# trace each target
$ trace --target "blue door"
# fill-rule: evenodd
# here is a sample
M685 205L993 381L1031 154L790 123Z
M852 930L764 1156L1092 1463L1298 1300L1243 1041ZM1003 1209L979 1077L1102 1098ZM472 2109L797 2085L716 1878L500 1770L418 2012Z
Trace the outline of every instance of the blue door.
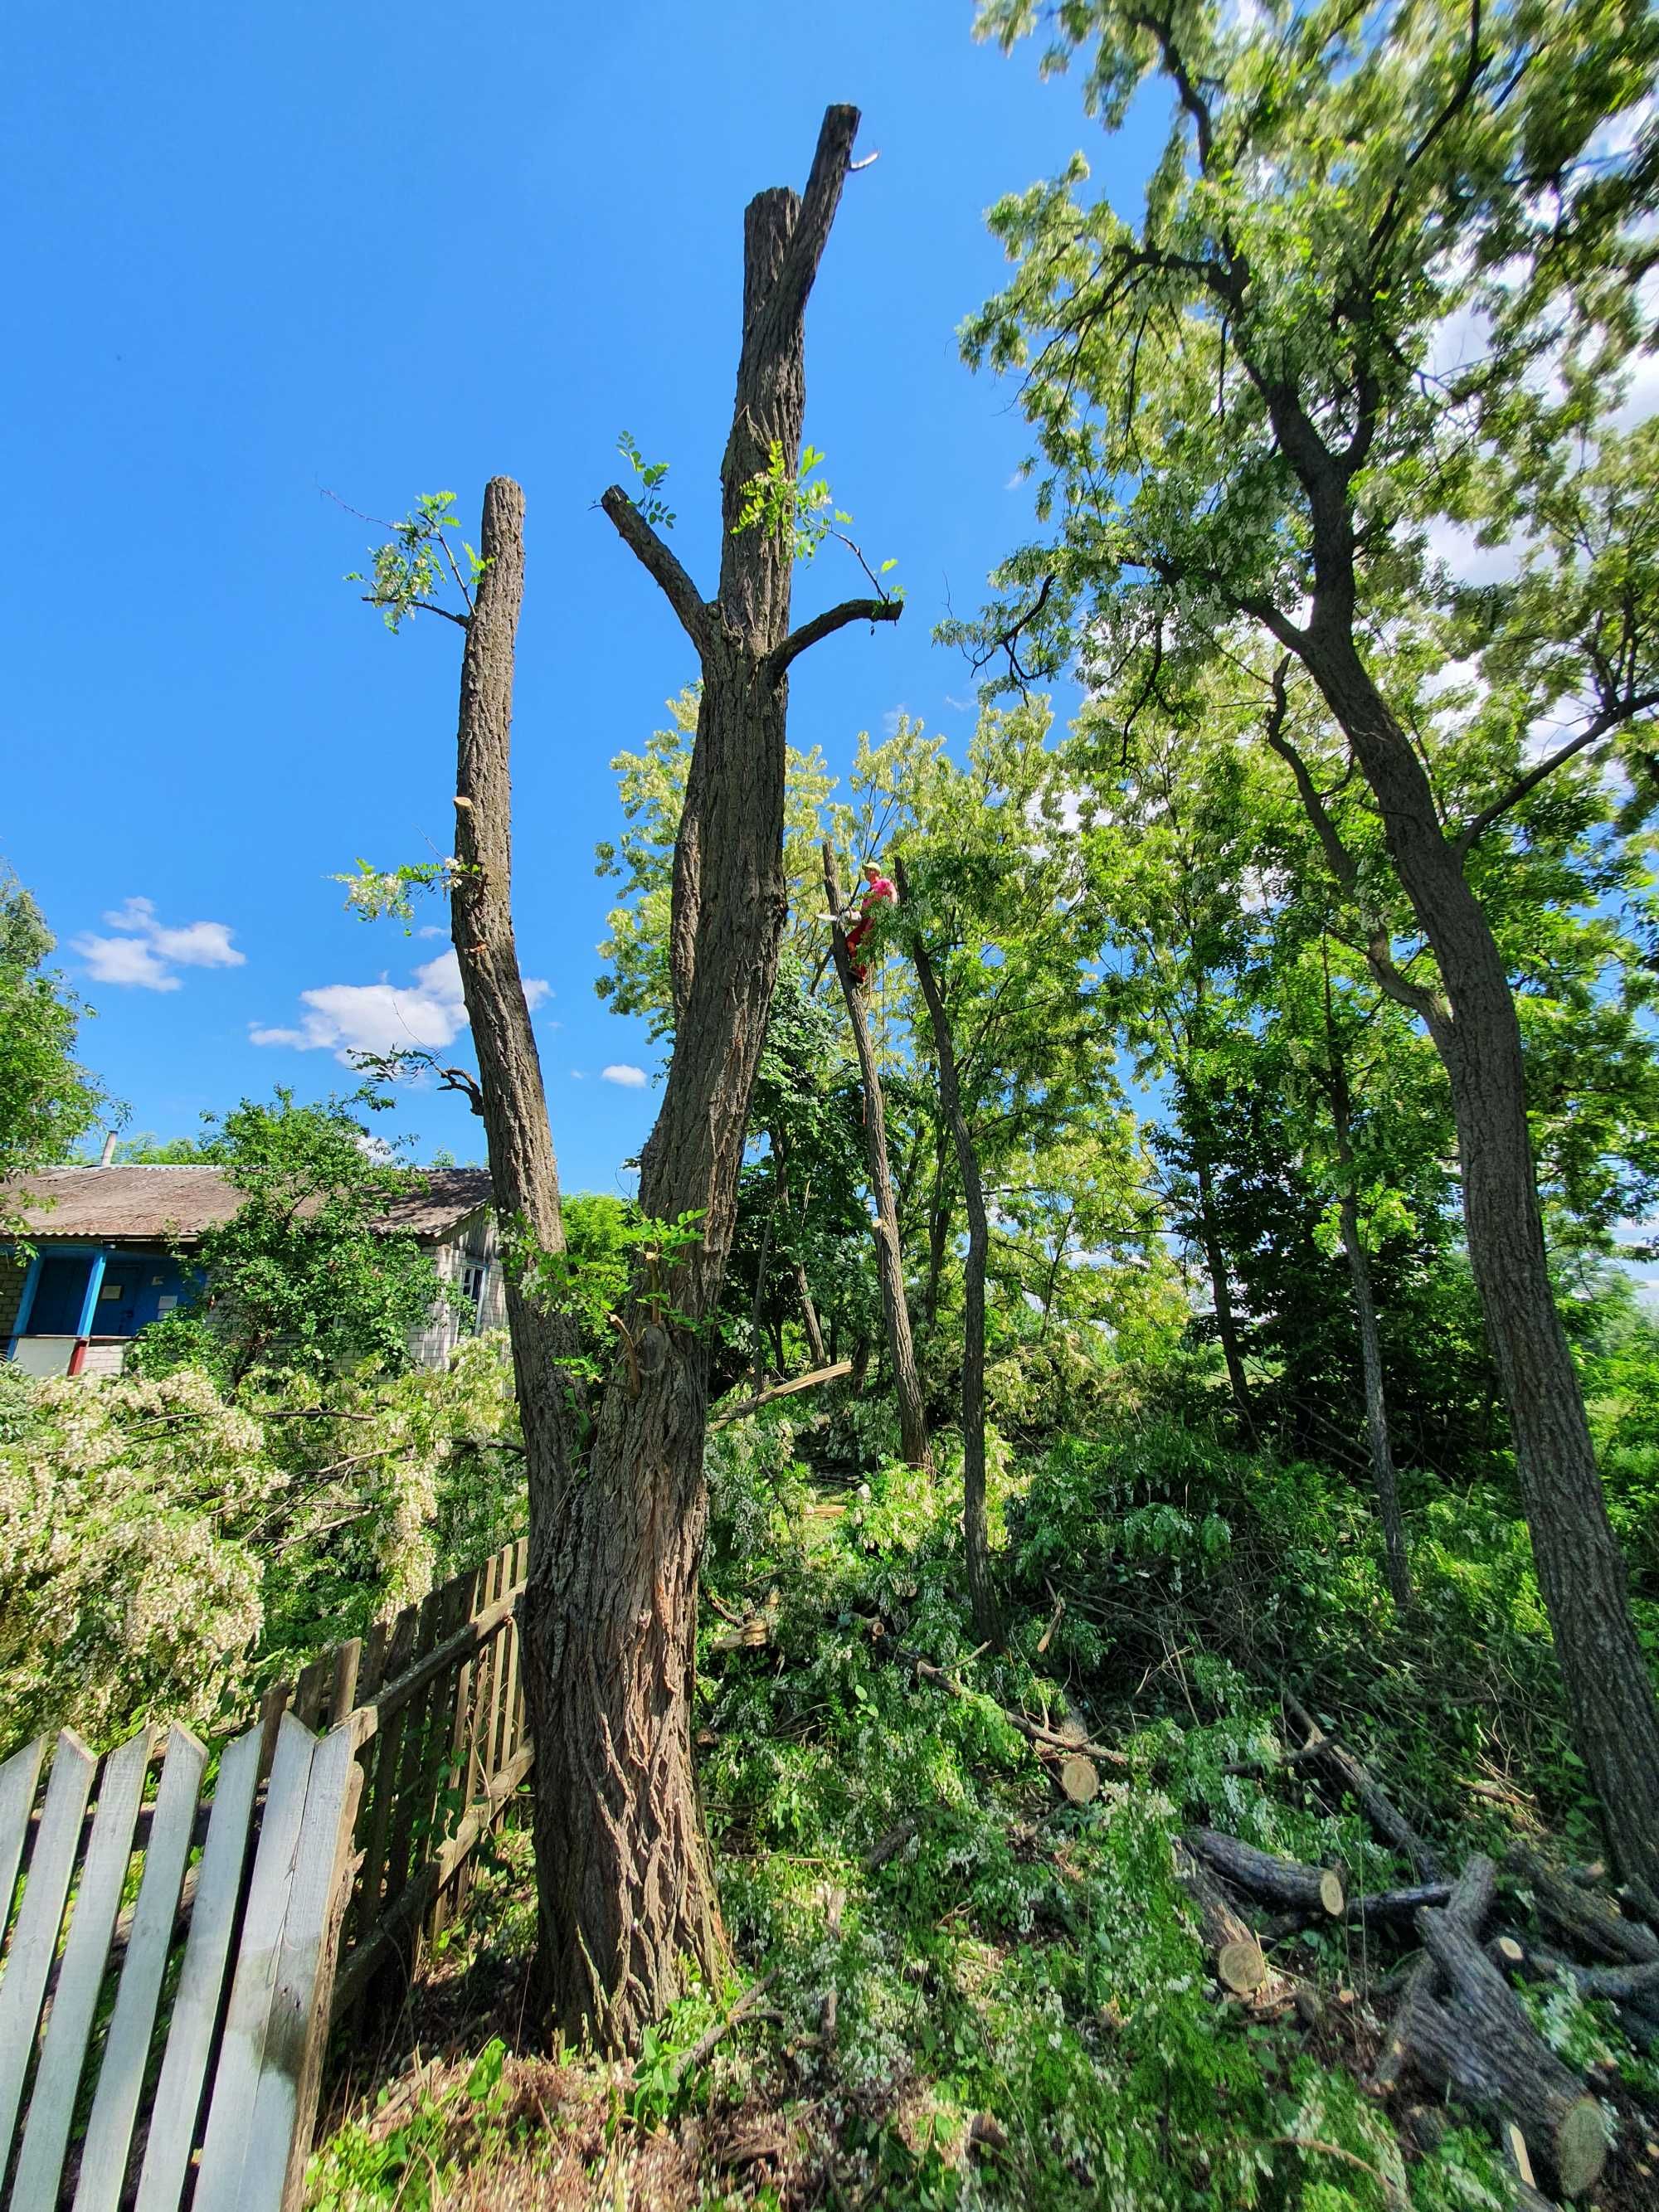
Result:
M41 1261L26 1331L31 1336L73 1336L77 1334L94 1257L88 1253L45 1255Z
M93 1324L94 1335L127 1339L184 1301L186 1287L178 1261L165 1253L112 1253L108 1258Z

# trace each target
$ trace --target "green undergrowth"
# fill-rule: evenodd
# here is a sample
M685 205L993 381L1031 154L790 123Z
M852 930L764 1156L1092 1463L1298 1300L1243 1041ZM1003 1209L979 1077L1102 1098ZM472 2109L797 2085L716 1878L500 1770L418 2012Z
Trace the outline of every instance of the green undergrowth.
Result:
M1455 2125L1425 2155L1360 2089L1387 2019L1382 1982L1401 1954L1342 1926L1285 1937L1272 1954L1310 2000L1261 2019L1216 1990L1171 1864L1180 1829L1206 1823L1291 1856L1345 1866L1351 1892L1411 1880L1352 1808L1320 1796L1304 1772L1228 1773L1283 1744L1282 1681L1363 1744L1401 1802L1453 1858L1547 1808L1558 1826L1589 1832L1562 1738L1525 1555L1503 1540L1495 1495L1421 1504L1415 1516L1420 1604L1410 1622L1393 1620L1363 1499L1324 1470L1274 1465L1151 1419L1020 1462L994 1453L993 1535L1006 1592L1006 1652L975 1651L960 1553L959 1480L886 1465L828 1488L797 1454L814 1433L777 1419L738 1425L712 1455L713 1510L696 1721L702 1785L736 1961L728 1988L690 1990L624 2069L538 2057L522 2024L531 1942L526 1838L509 1838L418 2005L452 1993L423 2033L447 2053L400 2118L359 2100L314 2161L311 2203L331 2212L398 2203L1000 2207L1449 2212L1508 2206L1511 2186L1484 2134ZM1577 2063L1611 2057L1639 2098L1658 2088L1597 2009L1549 1990L1533 1999L1540 2027ZM1010 1710L1118 1751L1092 1803L1067 1803ZM760 1975L765 1996L693 2067L687 2056ZM1509 1778L1507 1802L1468 1790L1487 1771ZM739 1642L731 1628L761 1613L767 1640ZM497 2035L513 2050L470 2084ZM918 1653L951 1681L920 1677Z

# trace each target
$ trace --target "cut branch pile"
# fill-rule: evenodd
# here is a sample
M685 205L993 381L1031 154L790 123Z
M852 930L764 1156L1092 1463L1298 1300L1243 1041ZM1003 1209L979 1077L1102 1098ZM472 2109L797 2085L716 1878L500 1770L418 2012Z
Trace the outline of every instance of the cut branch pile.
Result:
M1498 1870L1492 1859L1477 1854L1464 1865L1443 1906L1422 1905L1413 1917L1424 1951L1413 1969L1370 2086L1386 2094L1411 2065L1433 2087L1455 2096L1492 2123L1522 2185L1523 2202L1539 2179L1569 2197L1591 2187L1601 2172L1609 2146L1603 2108L1536 2033L1502 1968L1519 1969L1528 1962L1528 1947L1509 1936L1483 1950L1480 1934L1497 1896ZM1618 1937L1607 1932L1605 1899L1591 1908L1604 1951L1616 1943L1639 1947L1649 1932L1626 1923ZM1536 1896L1561 1881L1534 1863L1529 1874ZM1559 1908L1582 1924L1592 1924L1580 1905L1565 1901ZM1580 1900L1584 1893L1561 1881L1564 1896ZM1621 1986L1639 1966L1618 1968Z

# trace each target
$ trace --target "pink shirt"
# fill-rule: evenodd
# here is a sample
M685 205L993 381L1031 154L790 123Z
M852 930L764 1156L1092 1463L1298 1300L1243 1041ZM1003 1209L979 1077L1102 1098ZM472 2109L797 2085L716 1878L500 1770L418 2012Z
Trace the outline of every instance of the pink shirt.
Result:
M895 887L891 881L879 875L866 889L862 902L862 909L866 913L874 903L881 901L896 902L896 896Z

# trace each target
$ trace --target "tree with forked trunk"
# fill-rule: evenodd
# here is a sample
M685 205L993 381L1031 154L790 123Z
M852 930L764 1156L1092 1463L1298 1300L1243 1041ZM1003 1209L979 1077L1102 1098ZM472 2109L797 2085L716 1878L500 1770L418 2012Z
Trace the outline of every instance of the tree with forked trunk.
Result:
M742 526L752 485L769 472L793 483L799 465L805 401L804 313L849 167L858 111L840 106L827 111L804 197L781 188L760 193L745 211L743 332L732 422L722 467L722 554L718 593L707 602L640 507L617 486L603 495L603 511L663 592L698 655L703 684L676 853L669 945L675 1037L661 1112L641 1157L640 1206L652 1220L697 1219L698 1240L659 1273L650 1260L618 1326L626 1348L601 1392L587 1464L548 1488L532 1468L531 1561L524 1607L527 1691L537 1747L535 1818L544 1952L558 2022L605 2048L627 2049L678 1991L685 1961L717 1973L726 1953L692 1767L690 1719L698 1570L708 1510L702 1464L710 1340L731 1242L750 1100L765 1033L785 914L782 848L788 670L801 651L852 622L895 620L900 605L889 599L852 600L790 630L793 545L788 531Z
M826 111L805 195L781 187L758 194L746 210L742 339L732 423L722 466L722 554L718 592L705 601L642 507L613 485L599 505L662 591L697 653L702 677L696 731L675 853L670 945L674 1038L661 1112L641 1159L640 1209L665 1234L640 1247L634 1289L612 1319L618 1356L582 1404L570 1373L574 1334L532 1264L508 1287L508 1316L526 1450L532 1542L522 1616L526 1689L535 1741L535 1832L543 1972L554 2022L604 2051L626 2051L681 1990L686 1966L717 1975L726 1957L692 1762L690 1720L699 1565L708 1512L702 1462L712 1331L729 1255L750 1097L767 1027L785 915L782 847L788 671L802 651L853 623L896 620L896 598L852 599L790 629L793 538L787 495L799 469L805 397L804 313L850 165L859 112L842 105ZM562 1251L557 1179L542 1080L512 935L508 753L516 626L523 592L523 495L507 479L486 488L482 542L471 579L453 572L465 602L455 865L443 870L479 1076L460 1077L484 1123L498 1206L532 1257ZM411 523L366 594L392 617L432 601L434 532ZM753 514L759 482L785 487L782 522Z

